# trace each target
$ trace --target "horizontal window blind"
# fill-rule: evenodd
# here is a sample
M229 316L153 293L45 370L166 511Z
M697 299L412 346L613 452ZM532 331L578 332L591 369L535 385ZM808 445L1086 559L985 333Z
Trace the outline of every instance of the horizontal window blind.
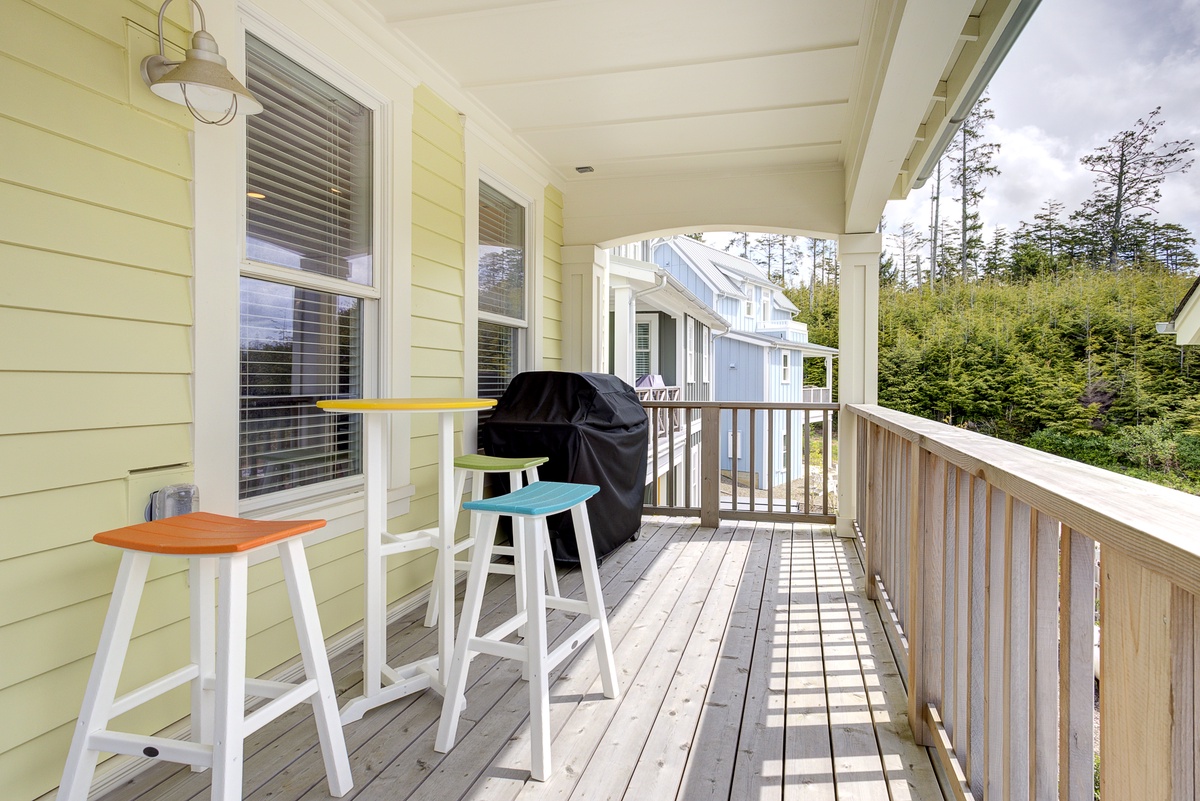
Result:
M520 334L520 330L516 328L480 321L479 326L478 365L478 396L485 398L498 398L502 396L509 383L519 370L517 359Z
M372 110L254 37L247 34L247 87L263 103L264 112L247 118L247 255L250 260L326 275L366 285L372 285Z
M481 181L479 209L479 310L519 320L525 320L525 261L526 257L525 236L525 207Z
M241 277L240 332L241 386L240 425L239 496L244 499L361 473L361 423L359 415L332 415L315 407L319 399L361 397L363 388L362 327L362 299Z

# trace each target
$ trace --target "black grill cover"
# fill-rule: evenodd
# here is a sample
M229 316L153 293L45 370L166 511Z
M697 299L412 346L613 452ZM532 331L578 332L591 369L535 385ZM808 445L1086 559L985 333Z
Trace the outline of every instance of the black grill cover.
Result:
M597 557L603 557L635 535L639 529L644 496L648 447L648 418L632 387L609 374L540 371L517 374L481 430L484 453L504 457L548 456L550 460L538 469L541 480L595 484L601 491L588 502L588 509ZM569 512L547 518L555 559L565 562L578 562L578 553ZM505 480L497 489L505 490Z

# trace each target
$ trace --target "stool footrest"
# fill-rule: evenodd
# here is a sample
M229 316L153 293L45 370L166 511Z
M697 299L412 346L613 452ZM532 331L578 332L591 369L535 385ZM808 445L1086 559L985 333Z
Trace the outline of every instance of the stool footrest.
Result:
M568 657L581 645L588 641L599 630L599 621L593 619L588 621L578 630L571 634L569 638L548 654L546 670L552 670Z
M428 548L436 547L440 537L437 530L429 529L397 534L386 532L381 533L381 554L385 556Z
M110 718L114 718L192 680L199 678L199 667L193 663L148 683L113 700Z
M154 749L157 753L154 758L174 762L212 768L213 764L213 752L211 746L168 738L102 730L88 735L88 746L90 750L142 757L148 756L146 748Z
M575 599L564 598L556 596L546 596L545 601L546 607L574 614L590 614L590 610L586 601Z
M245 717L243 725L244 737L247 737L295 706L319 692L316 679L309 679L299 684L291 685L291 689L285 691Z
M528 623L528 612L522 611L510 618L482 636L485 639L500 641Z
M521 644L504 642L482 637L472 637L470 641L470 650L474 652L487 653L499 657L525 662L529 659L527 646Z

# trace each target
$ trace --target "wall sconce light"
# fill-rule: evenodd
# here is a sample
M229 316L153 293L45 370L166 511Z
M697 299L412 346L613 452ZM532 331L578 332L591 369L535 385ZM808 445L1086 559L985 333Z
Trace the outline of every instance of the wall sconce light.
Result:
M191 0L199 15L200 25L182 62L166 59L163 32L164 13L172 0L165 0L158 14L158 54L147 56L141 63L141 73L144 81L155 94L167 100L187 107L194 118L205 124L220 125L229 124L237 114L257 114L263 110L261 103L226 69L226 59L220 56L216 42L206 29L203 9L196 0ZM201 111L221 113L218 119L209 119L201 115Z

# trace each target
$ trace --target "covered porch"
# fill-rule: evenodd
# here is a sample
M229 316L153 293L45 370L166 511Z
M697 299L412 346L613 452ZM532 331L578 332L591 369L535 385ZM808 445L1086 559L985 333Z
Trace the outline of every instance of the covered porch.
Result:
M639 537L610 555L600 568L623 690L620 700L608 701L600 693L593 650L584 649L551 677L551 715L557 771L544 785L528 778L528 694L517 664L484 657L473 663L459 744L446 756L432 750L441 698L425 692L379 709L345 729L356 786L347 797L363 801L545 798L657 800L835 798L928 801L942 797L927 750L913 743L900 676L875 605L865 597L862 553L857 541L837 538L828 525L736 522L709 529L683 518L645 517ZM244 798L289 801L329 797L308 711L295 710L256 733L247 745ZM104 796L103 801L205 798L208 775L161 763ZM388 653L405 662L434 652L433 633L421 625L420 607L392 624ZM361 677L361 650L356 645L334 656L335 682L342 697L355 696ZM487 619L502 620L512 611L512 580L496 578L485 608ZM559 578L565 595L580 593L580 573L564 570ZM565 636L569 618L556 612L549 623L552 639Z

